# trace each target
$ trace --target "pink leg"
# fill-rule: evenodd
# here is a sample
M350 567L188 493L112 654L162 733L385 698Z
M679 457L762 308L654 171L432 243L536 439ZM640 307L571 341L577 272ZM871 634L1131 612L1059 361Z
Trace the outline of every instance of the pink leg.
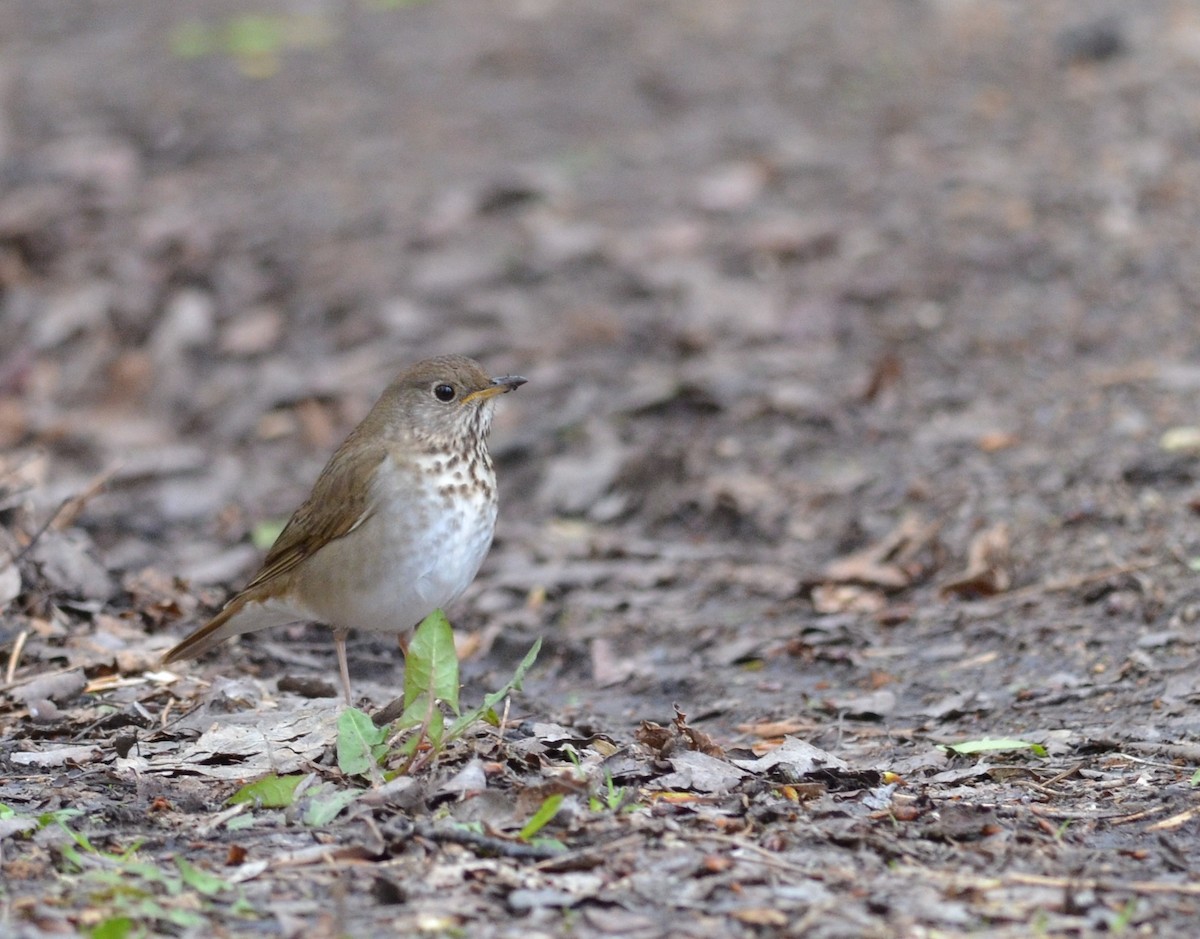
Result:
M352 704L351 690L347 656L346 647L346 639L348 635L348 630L340 629L335 629L334 638L336 649L345 701L348 707Z

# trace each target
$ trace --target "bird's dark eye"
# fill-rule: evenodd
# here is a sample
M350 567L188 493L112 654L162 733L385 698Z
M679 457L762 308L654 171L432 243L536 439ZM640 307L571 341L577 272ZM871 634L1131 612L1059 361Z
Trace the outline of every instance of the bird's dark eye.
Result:
M446 383L441 383L434 387L433 392L436 398L442 402L447 403L453 400L456 396L455 388L451 385Z

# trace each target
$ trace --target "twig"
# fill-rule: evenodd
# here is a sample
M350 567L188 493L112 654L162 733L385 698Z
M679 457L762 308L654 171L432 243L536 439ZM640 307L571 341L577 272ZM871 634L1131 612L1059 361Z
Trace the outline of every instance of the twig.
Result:
M1114 751L1106 755L1110 758L1117 758L1126 760L1132 763L1175 771L1178 772L1181 768L1178 764L1161 761L1150 760L1118 751Z
M458 844L470 848L482 856L495 856L529 860L548 860L561 857L564 853L562 849L520 842L516 842L463 829L438 826L418 821L413 823L410 836L420 837L434 842Z
M752 853L757 857L745 859L752 863L756 863L796 876L805 877L806 873L795 864L779 858L776 854L752 842L740 840L734 837L713 833L688 833L687 840L704 840L713 841Z
M1079 878L1023 873L1011 873L993 877L985 877L940 870L908 866L895 869L900 872L945 881L979 890L991 890L1014 886L1044 887L1065 890L1087 890L1115 893L1131 893L1149 895L1164 895L1177 894L1191 896L1200 896L1200 882L1126 881L1097 878Z
M11 687L13 683L15 674L18 664L29 634L28 630L21 630L17 636L12 650L10 654L5 674L5 685Z
M1043 781L1041 785L1048 787L1053 785L1079 772L1085 764L1082 763L1076 763L1047 780Z
M113 467L95 476L82 491L66 498L31 537L29 541L13 558L14 565L22 561L51 527L60 530L71 524L78 516L86 504L105 488L119 467Z
M495 729L497 741L502 744L507 727L511 703L511 695L506 695L503 713Z
M1165 563L1164 558L1143 558L1143 559L1115 565L1098 570L1070 576L1054 581L1048 581L1030 585L995 596L989 599L994 602L1017 602L1045 594L1065 592L1107 580L1112 577L1149 569Z
M533 866L538 869L549 870L558 870L569 869L575 864L591 855L600 854L608 854L617 849L627 845L643 843L644 839L641 834L634 834L621 836L601 843L589 845L579 849L560 852L552 857L541 861Z
M1200 896L1200 883L1192 882L1175 883L1160 881L1119 881L1096 878L1077 879L1044 875L1016 873L1003 876L1001 880L1006 884L1016 885L1043 886L1062 889L1084 889L1111 892L1130 892L1142 894L1178 894Z

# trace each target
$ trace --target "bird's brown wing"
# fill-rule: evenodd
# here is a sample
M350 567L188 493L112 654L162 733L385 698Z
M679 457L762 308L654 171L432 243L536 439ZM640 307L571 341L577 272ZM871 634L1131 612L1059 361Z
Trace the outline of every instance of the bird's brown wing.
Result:
M349 440L327 465L316 482L309 497L293 514L269 551L260 570L240 593L247 593L289 572L325 545L348 534L367 520L375 511L373 477L389 451L383 443L363 445Z
M297 618L286 606L270 608L271 581L286 574L325 545L348 534L369 518L375 509L373 476L389 452L384 444L362 444L353 435L331 460L318 479L309 497L294 513L270 550L260 571L212 620L190 634L163 657L164 663L197 656L230 636L292 621Z

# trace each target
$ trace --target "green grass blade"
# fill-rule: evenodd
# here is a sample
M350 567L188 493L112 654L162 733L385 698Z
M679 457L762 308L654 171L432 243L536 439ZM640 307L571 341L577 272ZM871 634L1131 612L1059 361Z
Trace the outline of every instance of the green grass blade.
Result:
M519 836L521 840L527 841L532 838L554 818L562 804L565 796L561 793L557 793L546 798L537 811L520 831Z
M493 709L512 692L520 690L523 679L536 660L540 650L541 642L540 637L533 645L515 671L511 679L498 690L487 695L481 705L457 718L446 731L445 738L447 742L460 736L469 726L482 718L484 714Z

